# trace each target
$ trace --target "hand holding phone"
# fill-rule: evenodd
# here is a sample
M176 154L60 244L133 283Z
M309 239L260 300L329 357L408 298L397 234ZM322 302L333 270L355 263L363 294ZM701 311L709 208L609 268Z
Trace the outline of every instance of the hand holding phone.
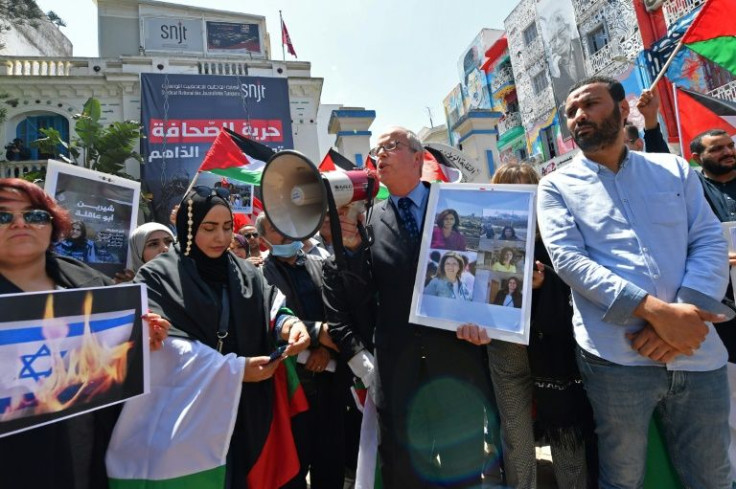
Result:
M282 345L278 347L269 355L269 364L277 360L282 357L288 345Z

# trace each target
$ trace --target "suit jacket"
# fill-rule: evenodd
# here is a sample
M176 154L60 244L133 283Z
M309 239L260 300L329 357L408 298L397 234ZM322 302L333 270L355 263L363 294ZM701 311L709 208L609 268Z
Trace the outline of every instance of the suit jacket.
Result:
M398 211L389 198L374 207L367 226L370 243L368 247L348 257L349 270L337 271L333 262L325 267L325 297L331 333L343 353L345 343L350 347L350 356L374 339L377 368L376 403L383 417L401 413L415 392L433 379L441 377L454 377L470 383L485 395L491 393L484 349L457 339L454 332L421 326L408 322L418 261L419 245L412 245L407 232L401 224Z

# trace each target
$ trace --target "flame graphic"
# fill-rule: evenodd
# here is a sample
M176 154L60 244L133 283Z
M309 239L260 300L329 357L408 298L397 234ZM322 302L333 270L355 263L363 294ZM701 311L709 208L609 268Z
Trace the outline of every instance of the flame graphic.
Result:
M90 319L92 308L92 293L88 291L83 302L84 328L81 345L75 349L68 350L64 358L60 354L59 342L68 336L69 326L62 320L54 318L53 309L53 295L49 295L46 302L43 324L43 335L49 343L52 354L52 372L50 376L41 380L35 393L35 402L30 403L21 396L13 400L12 404L0 417L1 421L37 414L59 412L78 403L90 401L97 395L107 392L110 388L123 382L127 373L127 356L134 343L130 340L112 347L101 344L91 332Z

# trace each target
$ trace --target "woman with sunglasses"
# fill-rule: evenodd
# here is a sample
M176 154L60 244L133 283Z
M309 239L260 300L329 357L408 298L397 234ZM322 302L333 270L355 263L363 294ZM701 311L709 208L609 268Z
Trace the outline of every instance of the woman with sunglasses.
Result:
M53 244L69 232L71 224L69 214L37 186L21 179L0 179L0 294L49 291L61 288L69 289L110 285L110 279L75 259L56 255ZM14 487L88 489L108 487L104 463L105 449L119 409L110 407L6 437L0 439L0 452L3 458L3 466L13 469L3 471L2 487ZM148 315L153 349L157 349L166 334L167 323L156 316Z
M176 221L178 241L168 252L145 264L138 273L134 281L146 284L148 288L149 308L172 323L171 335L179 337L166 344L173 348L186 348L187 344L196 341L208 348L208 353L218 352L236 362L245 361L244 376L233 379L233 389L242 388L233 432L228 449L227 477L231 489L245 488L248 474L259 459L273 420L279 413L274 398L286 386L271 379L283 358L297 354L308 347L310 339L303 323L283 307L284 296L275 288L268 285L261 274L249 261L236 258L228 249L232 239L233 217L227 192L222 188L194 187L181 202ZM227 409L217 403L218 399L212 399L212 409ZM278 459L268 462L276 470L281 470Z

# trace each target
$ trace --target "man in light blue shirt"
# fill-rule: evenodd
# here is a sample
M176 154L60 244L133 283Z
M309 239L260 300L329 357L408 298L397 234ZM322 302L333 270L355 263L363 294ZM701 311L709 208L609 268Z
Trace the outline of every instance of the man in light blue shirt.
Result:
M573 85L566 101L567 126L583 153L570 164L540 182L538 201L540 231L558 274L571 286L574 300L574 329L579 348L578 364L595 414L600 453L600 488L641 488L644 480L648 426L655 408L661 413L668 450L680 478L687 488L730 488L727 452L729 441L728 417L729 401L725 366L728 354L710 322L726 320L721 302L727 283L727 246L719 224L705 199L697 177L682 158L663 154L643 154L625 148L623 126L629 110L622 85L612 78L592 77Z

